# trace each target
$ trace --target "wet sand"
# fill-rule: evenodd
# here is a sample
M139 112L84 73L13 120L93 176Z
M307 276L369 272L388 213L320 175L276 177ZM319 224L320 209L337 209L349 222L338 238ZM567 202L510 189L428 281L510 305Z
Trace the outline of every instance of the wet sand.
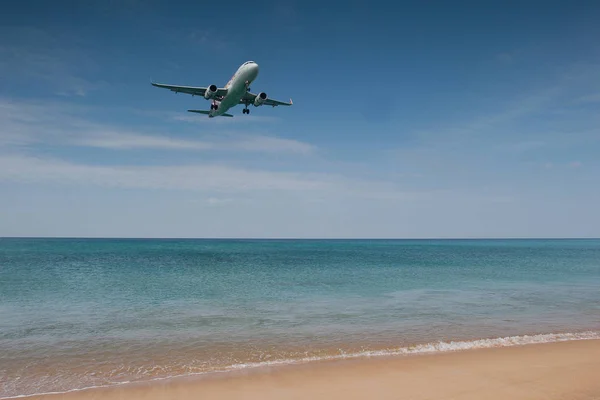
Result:
M34 399L45 400L61 399L76 400L104 399L111 400L151 400L246 399L250 400L301 399L530 399L600 399L600 340L577 341L464 351L448 353L339 361L327 361L281 367L263 368L232 373L214 374L199 377L174 379L149 383L88 390L55 395L35 396Z

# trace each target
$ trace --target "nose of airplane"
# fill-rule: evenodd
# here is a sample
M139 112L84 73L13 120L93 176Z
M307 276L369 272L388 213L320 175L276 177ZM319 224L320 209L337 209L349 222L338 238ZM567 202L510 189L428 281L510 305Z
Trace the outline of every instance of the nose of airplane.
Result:
M252 75L253 78L251 79L255 79L257 76L259 72L259 68L258 64L254 63L253 63L249 65L250 71Z

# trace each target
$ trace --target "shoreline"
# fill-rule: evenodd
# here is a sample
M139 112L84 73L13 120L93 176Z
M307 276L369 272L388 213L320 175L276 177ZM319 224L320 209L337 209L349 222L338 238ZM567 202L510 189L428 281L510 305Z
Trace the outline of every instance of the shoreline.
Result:
M176 379L52 395L31 396L37 400L52 398L78 400L106 399L110 400L131 399L158 400L168 398L183 400L204 398L264 400L279 399L329 399L333 398L356 399L370 398L385 399L409 398L414 399L448 398L457 399L557 399L561 398L596 399L600 397L600 381L597 374L600 369L600 340L575 340L569 341L497 348L491 348L404 357L395 356L378 358L326 361L281 367L240 371L230 374L206 375L199 379Z
M234 365L229 368L221 370L191 373L174 376L158 377L146 380L130 382L116 382L112 384L81 388L62 391L1 397L0 399L66 398L81 399L103 397L113 392L119 393L132 391L147 390L183 385L202 385L207 382L228 381L251 377L275 376L302 370L307 371L338 366L360 365L362 364L396 362L410 362L415 359L449 356L464 357L464 354L473 354L481 352L525 349L541 346L553 346L572 343L579 343L578 347L591 343L590 348L598 349L598 359L600 359L600 332L594 331L575 333L528 335L464 341L430 343L393 349L319 357L310 357L298 360L281 360L269 362ZM595 368L600 370L600 360Z

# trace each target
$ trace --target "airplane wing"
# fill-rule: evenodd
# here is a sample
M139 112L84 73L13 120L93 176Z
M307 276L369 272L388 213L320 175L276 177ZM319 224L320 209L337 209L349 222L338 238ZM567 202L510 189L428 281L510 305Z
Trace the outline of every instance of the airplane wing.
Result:
M168 89L176 93L183 93L200 96L204 96L207 89L206 87L198 87L184 86L172 85L156 83L152 82L151 84L156 87ZM224 97L227 93L227 89L223 88L218 88L216 94L217 97Z
M293 103L291 98L289 102L284 102L268 98L264 101L263 105L274 106L272 107L279 106L291 106ZM248 92L247 91L245 95L244 96L240 101L241 104L245 104L246 102L250 103L254 103L255 98L259 95Z

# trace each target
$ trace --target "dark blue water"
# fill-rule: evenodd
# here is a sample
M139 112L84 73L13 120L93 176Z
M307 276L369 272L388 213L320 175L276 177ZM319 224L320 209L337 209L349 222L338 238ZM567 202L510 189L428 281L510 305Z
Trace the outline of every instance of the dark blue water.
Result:
M600 240L368 240L360 241L164 240L0 239L0 397L55 391L246 366L380 350L385 351L421 343L555 333L595 334L600 328Z

